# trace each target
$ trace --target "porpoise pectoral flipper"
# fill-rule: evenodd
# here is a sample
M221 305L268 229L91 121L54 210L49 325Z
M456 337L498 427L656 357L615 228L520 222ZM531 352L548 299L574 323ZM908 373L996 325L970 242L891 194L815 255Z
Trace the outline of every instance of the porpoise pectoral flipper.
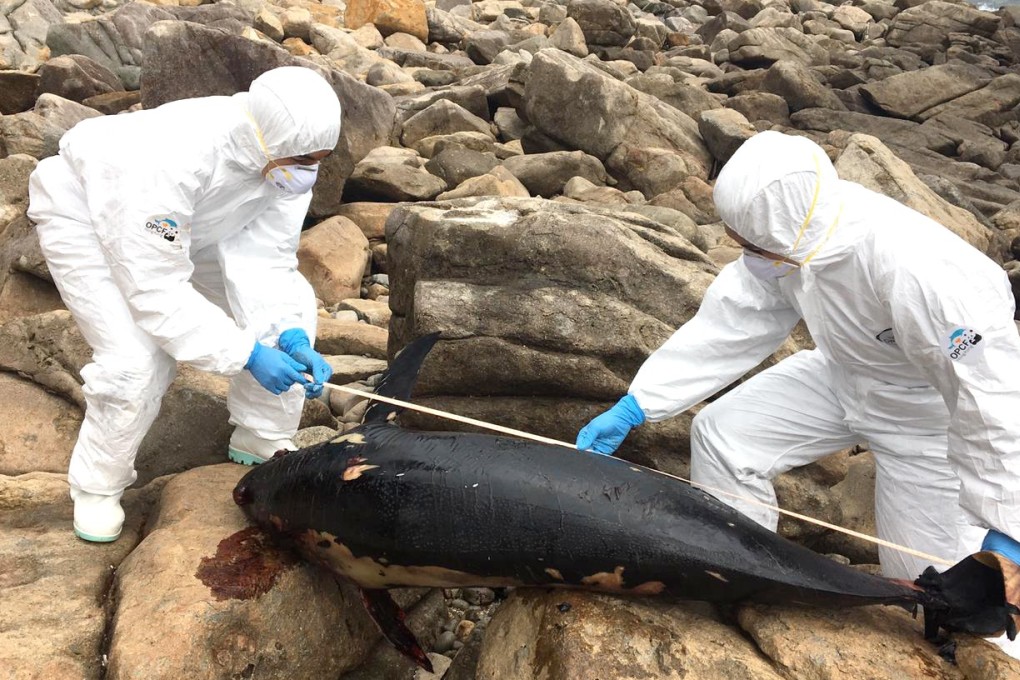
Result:
M405 623L406 614L394 601L386 589L374 589L362 588L360 591L367 611L380 630L383 636L400 652L409 658L420 667L431 673L433 669L431 662L414 635L407 627Z

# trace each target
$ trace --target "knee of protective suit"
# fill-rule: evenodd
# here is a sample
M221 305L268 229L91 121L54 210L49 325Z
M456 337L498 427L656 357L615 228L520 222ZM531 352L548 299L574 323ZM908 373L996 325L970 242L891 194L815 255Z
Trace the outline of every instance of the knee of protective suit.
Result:
M710 456L718 451L720 440L719 418L725 414L719 414L719 409L713 404L707 404L693 417L691 425L691 439L692 457L696 456L701 457Z
M691 456L692 474L705 474L712 475L712 471L726 471L726 475L741 479L748 474L761 474L766 463L750 454L754 447L753 440L743 435L739 416L735 416L722 402L713 402L705 406L693 418L691 430Z
M120 359L113 357L94 357L93 362L81 370L86 397L91 397L90 402L97 399L132 410L138 405L148 402L159 402L174 377L176 365L172 357L156 355L145 360L133 359Z

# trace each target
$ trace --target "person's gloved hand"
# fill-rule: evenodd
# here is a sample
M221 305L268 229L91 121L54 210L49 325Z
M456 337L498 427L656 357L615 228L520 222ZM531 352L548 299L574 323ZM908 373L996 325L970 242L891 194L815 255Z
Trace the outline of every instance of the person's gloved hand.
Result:
M982 551L989 551L994 552L1008 559L1020 567L1020 543L1007 535L995 530L990 530L986 535L981 547Z
M332 369L320 353L316 352L312 347L307 335L302 329L291 329L281 333L278 343L281 349L292 358L302 364L304 370L312 376L314 382L306 385L306 398L314 399L322 395L324 383L332 376Z
M628 394L617 402L611 409L595 418L579 431L576 441L577 450L588 451L611 456L622 443L632 428L642 424L645 420L645 416L634 397Z
M295 383L307 385L308 381L301 373L303 366L283 352L256 342L253 350L245 366L262 387L277 395L289 390Z

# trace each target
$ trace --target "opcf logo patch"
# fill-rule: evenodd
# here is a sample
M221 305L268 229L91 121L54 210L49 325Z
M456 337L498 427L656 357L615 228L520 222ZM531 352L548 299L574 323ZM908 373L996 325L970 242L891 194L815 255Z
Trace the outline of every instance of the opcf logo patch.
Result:
M180 233L180 229L178 223L169 217L161 216L147 218L145 225L145 229L171 243L176 241Z
M960 325L950 329L942 342L942 351L951 360L966 363L972 363L983 352L982 336L973 329Z

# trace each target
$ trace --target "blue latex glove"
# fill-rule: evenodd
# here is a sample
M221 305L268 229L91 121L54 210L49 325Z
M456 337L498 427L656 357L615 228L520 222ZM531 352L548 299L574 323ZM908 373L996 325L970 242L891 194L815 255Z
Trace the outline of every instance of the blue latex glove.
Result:
M617 402L612 408L594 419L579 431L576 441L576 446L579 450L590 451L611 456L622 443L632 428L642 424L645 420L645 415L632 395L628 394Z
M995 530L990 530L983 541L981 549L984 551L992 551L1010 560L1015 564L1020 565L1020 542L1018 542L1007 535Z
M256 342L245 368L250 371L259 384L274 394L280 394L291 388L295 383L307 385L308 381L301 373L303 366L285 353L273 348L268 347Z
M332 376L332 369L320 353L316 352L312 347L307 335L302 329L290 329L280 334L278 343L281 349L302 365L304 371L312 376L313 380L312 384L306 384L306 398L314 399L322 395L324 383Z

